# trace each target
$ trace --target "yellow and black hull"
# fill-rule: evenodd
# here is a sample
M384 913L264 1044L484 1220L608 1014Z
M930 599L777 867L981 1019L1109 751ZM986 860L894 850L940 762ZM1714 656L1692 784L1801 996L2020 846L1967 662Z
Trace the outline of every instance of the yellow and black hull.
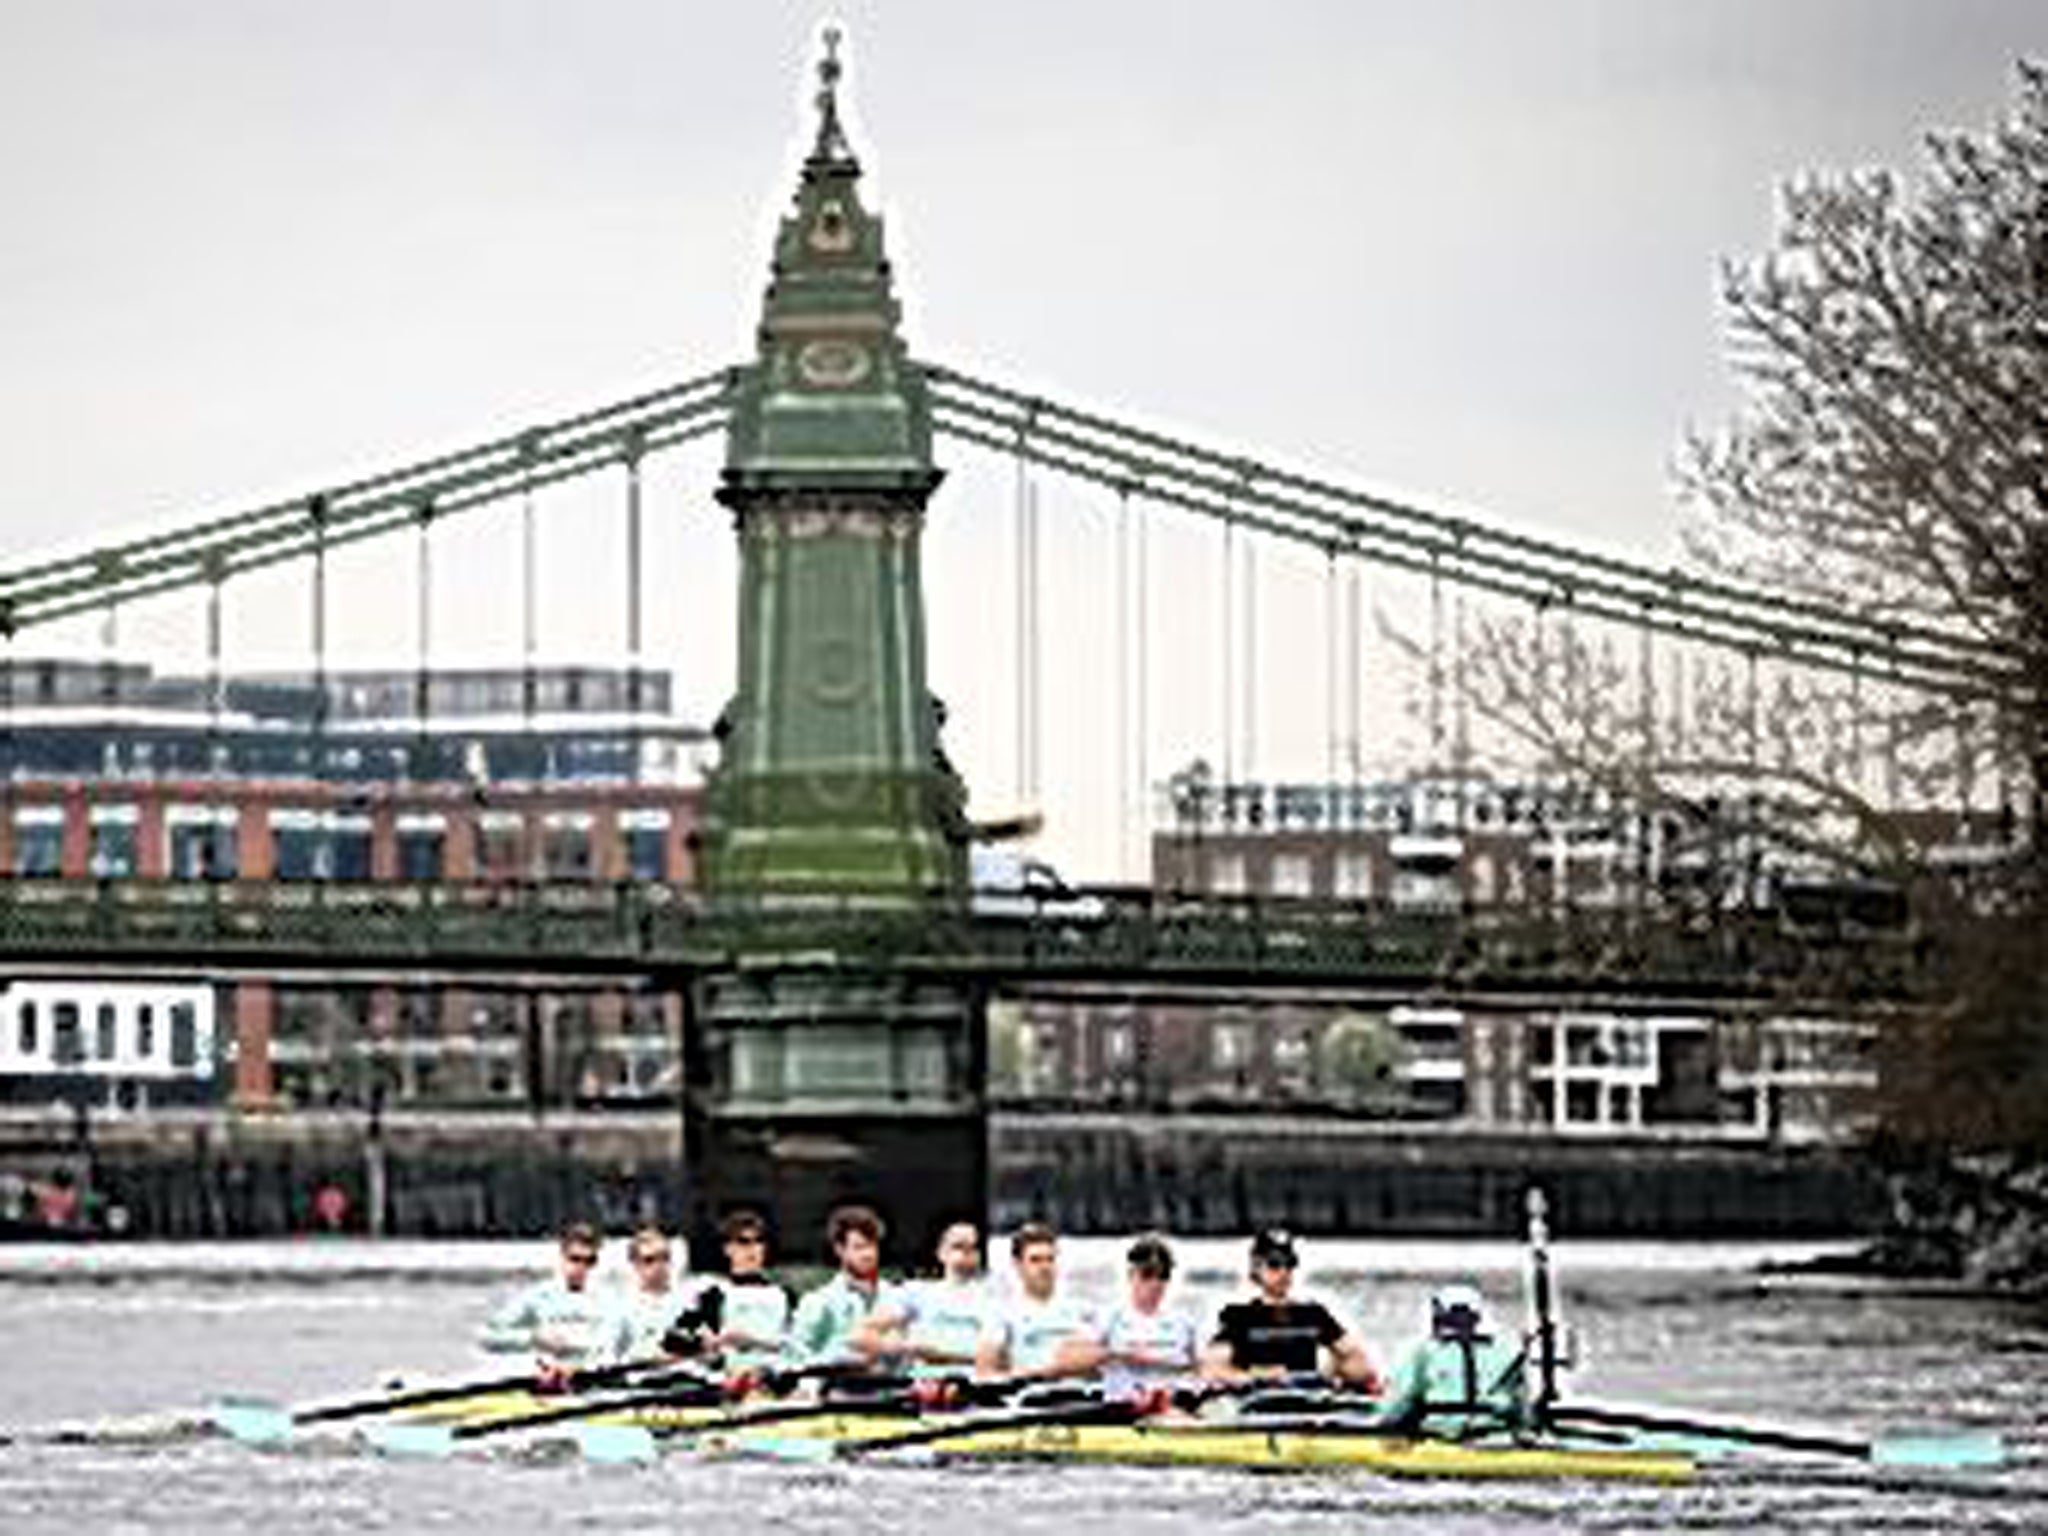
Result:
M1286 1470L1345 1469L1388 1476L1455 1479L1689 1481L1698 1471L1694 1457L1679 1451L1552 1441L1459 1442L1338 1428L1261 1427L1244 1420L1165 1417L1132 1423L976 1424L974 1414L962 1414L959 1432L922 1441L923 1453L949 1457ZM942 1426L943 1418L850 1410L747 1424L747 1408L647 1405L606 1410L593 1402L590 1413L572 1422L645 1428L692 1449L745 1455L802 1445L863 1441ZM416 1421L479 1426L566 1405L569 1400L508 1391L419 1412Z

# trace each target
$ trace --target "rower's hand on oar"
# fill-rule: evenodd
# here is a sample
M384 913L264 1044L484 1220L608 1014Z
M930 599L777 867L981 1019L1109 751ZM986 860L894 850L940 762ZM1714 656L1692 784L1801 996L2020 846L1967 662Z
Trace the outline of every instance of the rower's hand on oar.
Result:
M1120 1400L1128 1404L1134 1417L1139 1419L1157 1417L1173 1412L1179 1407L1175 1388L1164 1383L1139 1386Z
M967 1384L963 1378L948 1376L935 1376L916 1379L909 1388L908 1395L911 1403L921 1411L945 1410L960 1407L964 1400L964 1389Z
M729 1401L739 1401L768 1389L773 1373L759 1369L743 1368L726 1373L720 1383L723 1396Z
M533 1386L536 1393L549 1395L569 1392L573 1383L573 1372L560 1362L541 1357L535 1361Z

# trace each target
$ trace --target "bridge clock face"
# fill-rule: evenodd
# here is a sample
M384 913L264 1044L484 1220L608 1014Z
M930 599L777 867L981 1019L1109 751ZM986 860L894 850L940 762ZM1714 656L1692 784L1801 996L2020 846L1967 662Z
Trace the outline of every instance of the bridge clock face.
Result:
M855 229L845 210L836 199L823 204L806 235L808 246L822 254L835 255L850 252L855 246Z
M871 361L867 349L859 343L836 339L815 339L806 342L799 348L796 359L798 373L806 383L822 388L846 388L859 382L870 373Z

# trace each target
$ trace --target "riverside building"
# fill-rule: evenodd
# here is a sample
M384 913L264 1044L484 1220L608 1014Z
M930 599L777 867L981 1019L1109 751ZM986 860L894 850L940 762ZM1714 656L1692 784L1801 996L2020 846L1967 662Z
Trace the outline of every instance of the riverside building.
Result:
M690 887L706 733L673 719L668 674L593 666L198 676L157 673L139 663L16 659L0 684L0 858L14 902L86 883L112 901L128 881L187 884L199 898L211 883L263 880L318 900L338 890L461 883L483 899L494 888ZM199 1098L273 1109L376 1103L461 1106L674 1102L680 1075L680 1009L672 995L613 990L538 995L483 987L283 986L264 981L13 978L0 993L0 1093L19 1102L56 1092L94 1108L122 1110Z
M1242 1113L1277 1108L1391 1122L1578 1137L1821 1143L1850 1139L1868 1126L1877 1084L1875 1031L1866 1023L1782 1010L1730 1015L1664 1004L1625 1011L1350 996L1338 990L1288 999L1032 998L997 1018L998 1094L1009 1103ZM1225 784L1198 764L1163 785L1151 848L1154 890L1259 902L1312 900L1355 906L1360 922L1438 921L1579 911L1623 917L1632 906L1792 904L1791 920L1883 927L1904 921L1898 890L1809 878L1775 854L1754 805L1732 801L1705 814L1652 811L1571 786L1436 775L1336 784Z

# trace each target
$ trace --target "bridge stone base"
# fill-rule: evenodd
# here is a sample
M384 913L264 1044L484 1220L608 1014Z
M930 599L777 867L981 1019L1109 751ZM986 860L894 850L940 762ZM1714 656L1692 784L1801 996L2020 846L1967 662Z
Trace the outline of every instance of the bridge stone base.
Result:
M939 1230L954 1220L984 1221L988 1193L985 1000L976 988L885 972L755 969L707 978L696 990L686 1037L690 1091L685 1120L693 1235L701 1251L715 1254L718 1219L739 1208L755 1209L770 1219L780 1254L797 1263L822 1258L824 1221L834 1206L852 1201L873 1205L890 1223L887 1258L906 1267L926 1263Z
M871 1205L885 1216L890 1230L885 1253L890 1265L908 1270L926 1268L939 1231L952 1220L983 1221L988 1192L986 1121L970 1116L888 1119L875 1116L845 1116L759 1124L716 1120L693 1139L690 1180L692 1251L716 1263L718 1215L748 1207L767 1214L775 1231L777 1259L795 1265L830 1261L822 1231L833 1207L852 1201Z

